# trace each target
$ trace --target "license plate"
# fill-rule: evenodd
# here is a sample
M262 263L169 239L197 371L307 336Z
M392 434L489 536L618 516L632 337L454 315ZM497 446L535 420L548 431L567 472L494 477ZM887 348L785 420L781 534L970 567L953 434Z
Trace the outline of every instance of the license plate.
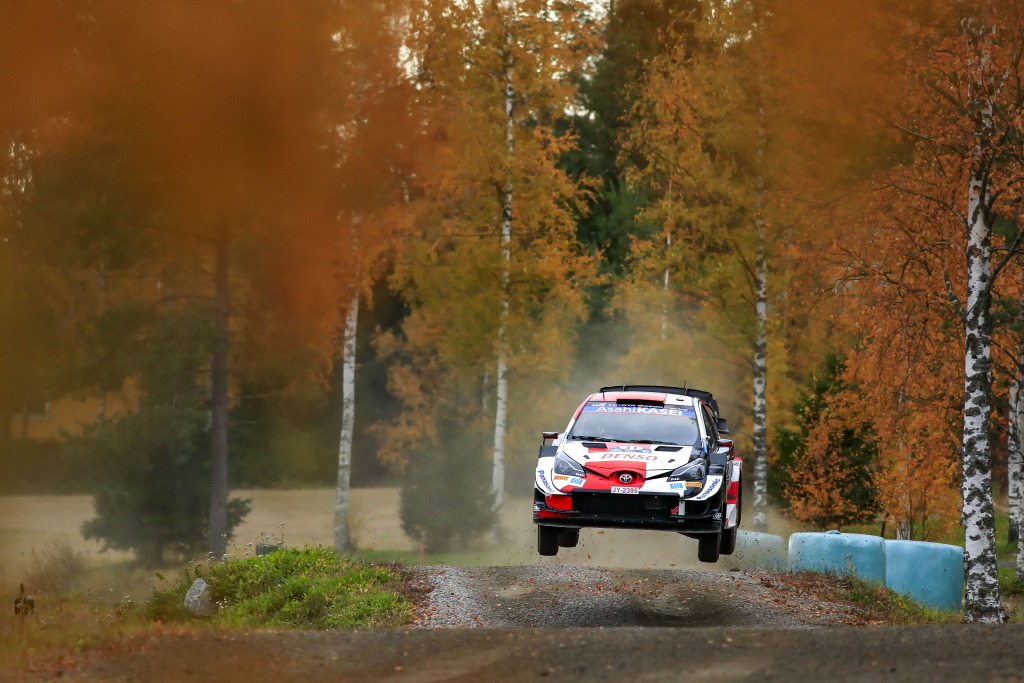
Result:
M614 486L610 488L612 493L629 494L638 494L640 490L636 487L620 487Z

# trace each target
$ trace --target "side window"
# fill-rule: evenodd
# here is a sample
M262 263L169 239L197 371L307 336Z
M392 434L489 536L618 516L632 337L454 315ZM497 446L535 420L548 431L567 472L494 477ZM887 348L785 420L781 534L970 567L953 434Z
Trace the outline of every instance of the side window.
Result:
M702 405L705 422L709 436L717 443L719 436L717 430L716 422L713 415L710 410L706 405Z

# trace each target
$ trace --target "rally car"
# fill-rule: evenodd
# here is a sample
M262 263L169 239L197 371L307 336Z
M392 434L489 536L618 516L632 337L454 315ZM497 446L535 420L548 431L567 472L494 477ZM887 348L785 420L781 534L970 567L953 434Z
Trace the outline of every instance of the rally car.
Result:
M563 433L544 432L536 470L533 518L538 530L538 553L549 557L557 554L559 547L576 547L581 527L668 530L698 539L698 560L715 563L721 554L731 554L735 548L741 508L741 460L735 457L732 441L721 437L729 430L711 393L690 388L624 385L604 388L590 396L579 406Z

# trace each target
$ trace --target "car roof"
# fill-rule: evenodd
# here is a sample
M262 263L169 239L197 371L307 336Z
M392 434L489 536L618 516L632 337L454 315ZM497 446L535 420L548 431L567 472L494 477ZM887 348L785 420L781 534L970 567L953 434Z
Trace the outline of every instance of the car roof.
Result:
M622 398L637 398L633 394L642 393L660 394L661 398L647 399L650 400L665 400L665 396L672 395L686 396L698 399L710 407L716 420L721 418L718 405L711 392L685 387L675 387L655 385L617 385L602 387L599 393L607 396L617 392L629 395Z

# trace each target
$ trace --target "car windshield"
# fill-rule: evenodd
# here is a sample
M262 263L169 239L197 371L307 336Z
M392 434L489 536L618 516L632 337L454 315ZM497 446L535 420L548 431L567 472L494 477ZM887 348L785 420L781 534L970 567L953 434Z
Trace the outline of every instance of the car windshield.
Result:
M570 434L570 439L581 440L591 439L606 441L692 445L699 442L699 430L695 412L689 407L669 407L663 408L643 406L619 405L614 402L588 402L574 424Z

